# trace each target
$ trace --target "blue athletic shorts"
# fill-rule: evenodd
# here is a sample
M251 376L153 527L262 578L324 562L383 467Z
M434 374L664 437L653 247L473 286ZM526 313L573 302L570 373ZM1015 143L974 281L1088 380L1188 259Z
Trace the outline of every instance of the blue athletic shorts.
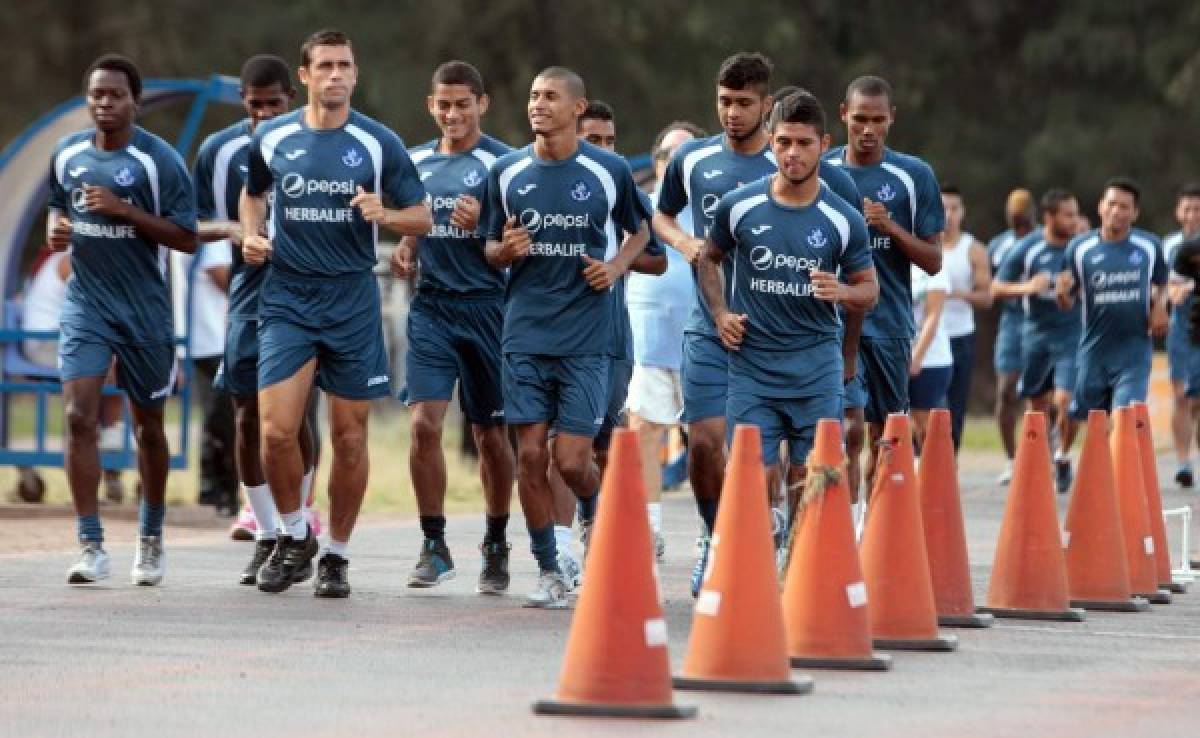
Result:
M725 416L728 391L728 354L718 338L700 333L686 333L684 337L683 360L681 372L683 403L682 421L686 423Z
M759 427L762 445L763 463L769 465L778 463L780 443L786 440L788 444L788 457L791 464L804 464L813 445L816 426L820 419L829 418L841 421L843 410L840 392L802 398L779 398L759 396L742 390L731 389L728 400L727 425L727 441L731 443L736 424L751 424Z
M133 345L109 339L84 327L63 323L60 329L59 366L62 382L88 377L104 376L108 373L114 356L117 361L117 382L135 405L142 407L161 407L171 392L174 383L175 351L171 341Z
M1021 397L1028 398L1039 397L1053 390L1073 391L1075 385L1077 356L1079 351L1078 334L1066 338L1052 337L1033 337L1027 331L1023 345L1024 366L1019 377L1018 392Z
M1078 420L1085 420L1089 411L1093 409L1102 409L1107 411L1127 405L1135 401L1146 401L1152 360L1152 345L1146 337L1143 341L1129 340L1119 353L1111 351L1080 350L1075 385L1070 409L1072 417Z
M228 321L228 326L222 363L214 380L214 385L238 398L248 398L256 395L258 383L257 369L259 352L258 343L258 323L256 319L240 318L231 316Z
M908 390L911 410L928 410L947 407L947 394L953 374L953 366L923 368L916 376L910 376Z
M1172 321L1169 328L1165 343L1167 354L1170 380L1174 382L1188 382L1191 362L1189 357L1197 351L1190 343L1187 325Z
M471 423L481 425L502 425L505 419L501 375L503 361L500 346L503 318L503 305L499 298L471 299L441 295L418 294L411 305L407 323L408 349L406 360L407 387L401 392L400 399L407 404L451 399L455 383L459 382L459 397L465 415Z
M867 422L881 424L885 423L888 415L894 413L906 413L909 409L909 369L912 351L910 338L879 338L864 336L860 338L859 366L864 381L866 394L865 417Z
M308 361L317 358L316 385L330 394L352 400L383 398L391 394L388 360L384 341L379 293L375 278L370 272L333 277L309 277L283 273L272 267L265 277L260 291L258 381L261 389L292 377Z
M605 355L595 355L563 357L513 353L503 355L503 389L505 418L510 425L550 422L558 432L595 438L603 424L608 401L608 377L611 358Z
M612 358L609 373L609 385L608 402L604 422L594 440L593 448L599 450L607 450L610 444L614 428L626 426L624 412L630 381L633 371L633 360Z
M1020 372L1023 366L1022 349L1022 337L1024 317L1023 312L1006 309L1002 310L997 330L993 352L993 361L994 369L997 374L1004 374Z

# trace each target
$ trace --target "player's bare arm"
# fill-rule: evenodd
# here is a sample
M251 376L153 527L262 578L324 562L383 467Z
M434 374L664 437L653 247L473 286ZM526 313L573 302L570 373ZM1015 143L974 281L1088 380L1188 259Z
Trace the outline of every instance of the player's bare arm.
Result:
M611 261L602 261L594 259L585 254L582 256L584 264L583 275L593 290L601 291L611 288L631 267L638 257L642 255L649 239L649 228L643 220L636 234L631 234L625 239L617 253Z
M194 254L198 243L196 234L174 223L168 219L148 213L135 205L118 197L106 187L88 184L84 184L84 207L90 212L122 220L134 226L143 237L177 251Z
M894 222L883 204L864 198L863 205L864 215L867 225L889 237L892 243L914 263L928 274L933 275L941 271L942 260L941 233L936 234L924 239L915 236Z
M711 242L706 242L704 253L696 262L698 283L700 287L702 296L712 313L719 337L723 345L730 350L738 350L745 334L748 316L744 314L734 314L729 309L724 296L724 281L720 266L725 257L724 253Z
M265 221L267 208L265 194L251 195L243 188L239 201L239 218L243 234L253 234L244 237L242 244L242 255L246 263L257 266L263 264L270 256L272 248L271 243L262 233Z
M419 236L427 234L433 226L432 215L428 204L423 202L398 209L387 208L378 193L367 192L359 185L356 195L350 201L351 207L358 208L364 219L388 229L403 236Z
M531 238L527 230L517 222L516 217L512 216L506 221L501 241L489 240L485 246L485 258L492 267L499 269L506 268L519 258L523 258L528 255L532 243Z
M694 237L684 231L679 225L675 216L668 215L659 211L654 214L652 222L655 231L663 242L680 252L687 259L690 264L696 264L699 255L704 251L704 239Z
M47 242L54 251L66 251L70 246L70 241L72 233L72 224L63 211L51 208L48 212L47 225Z

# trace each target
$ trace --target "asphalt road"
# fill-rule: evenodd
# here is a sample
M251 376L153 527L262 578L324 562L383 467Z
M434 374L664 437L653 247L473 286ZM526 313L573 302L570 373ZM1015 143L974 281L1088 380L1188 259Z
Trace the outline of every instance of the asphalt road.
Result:
M699 706L698 718L674 723L534 717L529 705L554 692L571 614L522 609L519 598L533 585L533 569L521 523L513 519L514 587L510 597L484 599L473 592L482 519L458 518L448 528L460 576L434 590L416 591L403 586L421 536L413 521L375 521L360 527L351 550L353 595L348 601L318 601L306 584L274 597L237 585L235 577L251 550L214 531L168 548L168 576L161 588L134 588L126 582L133 547L113 541L114 577L101 587L72 589L64 583L70 551L0 555L0 736L340 736L710 735L935 736L1194 736L1200 733L1200 589L1141 615L1091 613L1081 625L1004 620L988 631L959 630L960 650L949 654L896 653L894 670L884 673L809 672L817 680L813 695L793 697L743 696L676 692L676 703ZM669 497L665 517L668 545L663 584L672 663L678 667L687 643L692 601L686 590L696 526L690 499ZM982 601L1003 509L1003 492L990 484L991 473L966 471L964 497L976 598ZM1168 491L1168 508L1198 497Z

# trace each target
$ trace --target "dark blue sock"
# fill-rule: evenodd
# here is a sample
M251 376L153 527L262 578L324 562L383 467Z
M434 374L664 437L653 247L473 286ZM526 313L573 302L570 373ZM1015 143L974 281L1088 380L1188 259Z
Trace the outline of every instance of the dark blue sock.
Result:
M714 528L718 505L718 500L701 499L697 498L696 503L697 508L706 526L707 532L710 536Z
M91 514L93 515L77 516L77 524L78 538L83 541L102 543L104 539L102 525L98 514Z
M165 505L151 505L144 497L139 506L139 535L144 537L151 536L161 536L166 509Z
M581 521L585 521L590 522L594 520L597 508L599 493L598 491L590 497L586 498L580 497L577 498L577 515Z
M537 559L540 571L560 571L557 561L557 551L553 523L539 529L529 528L532 555Z

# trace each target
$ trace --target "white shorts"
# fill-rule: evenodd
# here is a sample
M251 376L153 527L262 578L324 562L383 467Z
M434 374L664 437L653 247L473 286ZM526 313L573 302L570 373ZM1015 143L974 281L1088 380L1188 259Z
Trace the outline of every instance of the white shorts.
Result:
M678 423L683 407L681 376L678 370L644 366L635 364L629 384L626 409L630 412L649 422L664 425L674 425Z

